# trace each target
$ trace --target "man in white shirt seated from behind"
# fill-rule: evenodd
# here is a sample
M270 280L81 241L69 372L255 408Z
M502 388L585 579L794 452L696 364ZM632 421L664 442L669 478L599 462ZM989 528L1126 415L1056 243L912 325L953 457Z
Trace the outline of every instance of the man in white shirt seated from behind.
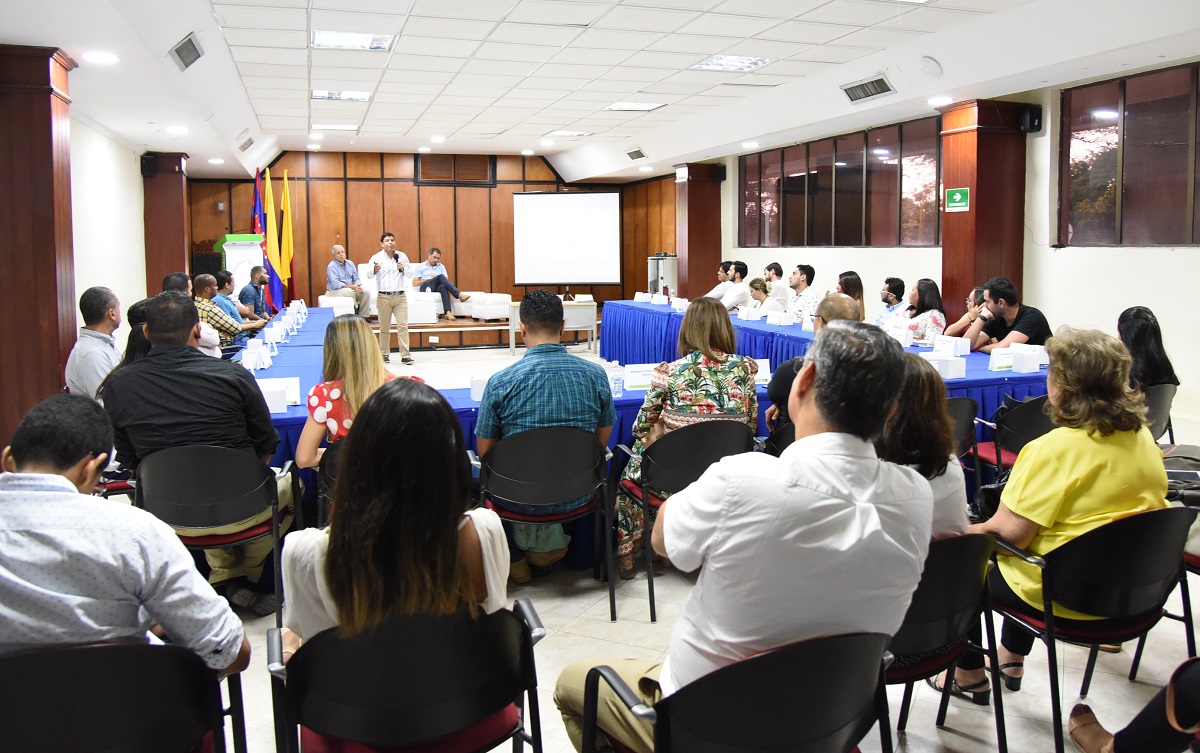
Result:
M56 395L35 406L21 421L0 457L0 575L0 653L36 648L102 642L155 642L151 631L197 653L208 666L229 675L247 667L251 651L240 620L197 570L190 554L170 527L142 509L88 496L106 465L113 442L113 429L102 406L80 395Z
M781 265L777 262L772 262L764 269L764 278L769 284L769 295L779 302L781 310L787 311L791 292L787 282L783 278L783 270Z
M770 649L812 638L858 632L894 634L902 622L922 572L932 527L932 494L928 482L911 469L879 460L873 446L895 404L904 380L904 352L897 342L878 328L858 322L833 321L818 334L792 384L788 402L797 440L777 458L754 452L728 457L711 466L701 478L663 503L651 536L654 549L682 571L699 570L699 577L675 625L665 661L588 659L570 664L559 678L554 697L576 750L581 750L584 682L588 670L599 664L611 665L648 707L708 673ZM653 729L631 713L602 681L598 723L605 732L640 753L653 750Z
M733 262L729 261L723 261L719 266L717 274L718 284L703 297L715 298L720 300L733 283L730 279L730 269Z
M750 306L752 300L747 279L748 273L748 267L744 262L736 261L731 263L730 274L731 285L722 296L721 301L727 310L733 310L741 306Z
M113 333L122 323L120 303L116 295L107 287L91 287L80 296L79 307L85 325L80 329L78 339L70 354L65 367L65 381L70 392L95 399L97 389L110 372L120 363L121 355L116 348Z

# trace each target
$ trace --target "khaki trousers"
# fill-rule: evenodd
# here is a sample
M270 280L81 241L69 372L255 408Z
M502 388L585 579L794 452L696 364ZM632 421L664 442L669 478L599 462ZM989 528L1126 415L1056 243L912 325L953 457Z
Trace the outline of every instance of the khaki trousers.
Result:
M255 584L260 580L266 559L273 553L273 539L269 535L231 548L205 550L205 557L211 569L209 580L213 585L238 577L243 577ZM232 524L208 528L174 528L177 534L184 536L204 536L234 533L247 529L270 519L271 511L267 509L252 517ZM292 516L284 513L294 505L290 477L279 478L277 490L281 517L280 528L281 537L292 522Z
M379 321L379 346L382 354L387 355L391 353L391 342L392 316L395 315L398 340L398 351L401 358L410 357L410 352L408 342L408 327L407 318L408 302L407 295L403 294L385 295L380 293L377 298L377 306Z
M561 712L567 732L576 750L582 751L585 682L588 671L596 666L605 665L612 667L616 672L646 705L652 706L663 698L658 680L663 662L642 660L621 660L587 659L569 664L561 673L554 690L554 702ZM602 679L599 685L599 699L597 713L597 725L605 732L638 753L653 753L654 732L650 724L634 715Z
M325 295L336 297L353 297L355 300L355 313L360 316L364 316L368 313L369 295L367 291L358 292L346 287L335 290L327 290Z

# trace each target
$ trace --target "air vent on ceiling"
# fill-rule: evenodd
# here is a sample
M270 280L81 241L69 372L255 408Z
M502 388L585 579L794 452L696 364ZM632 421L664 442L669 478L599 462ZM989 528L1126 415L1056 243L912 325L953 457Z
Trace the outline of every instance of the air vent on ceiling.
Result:
M193 64L203 55L203 51L200 46L195 34L191 33L172 48L169 54L179 67L181 71L185 70Z
M252 138L248 138L240 144L238 148L241 152L245 152L254 144L254 140Z
M840 86L852 104L888 95L895 91L886 77L882 73L873 77Z
M627 156L632 160L636 160L643 159L646 157L645 153L639 148L636 147L626 151Z

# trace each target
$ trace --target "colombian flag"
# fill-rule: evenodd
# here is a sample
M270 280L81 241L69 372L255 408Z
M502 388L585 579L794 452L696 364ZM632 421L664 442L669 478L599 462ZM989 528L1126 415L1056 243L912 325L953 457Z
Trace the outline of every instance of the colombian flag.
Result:
M286 305L283 283L279 273L281 267L273 197L270 182L269 169L260 172L256 170L254 216L254 231L265 236L262 244L264 265L269 278L264 295L267 304L279 311ZM265 188L265 208L264 206L262 188Z

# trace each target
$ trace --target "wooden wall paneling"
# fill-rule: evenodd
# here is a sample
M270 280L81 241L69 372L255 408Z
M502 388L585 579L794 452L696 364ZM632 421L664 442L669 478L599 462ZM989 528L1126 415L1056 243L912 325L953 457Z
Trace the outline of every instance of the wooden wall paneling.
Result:
M383 226L373 237L374 243L372 253L378 249L378 238L384 231L393 232L397 241L397 248L409 256L410 260L415 262L419 252L420 239L418 205L418 187L411 182L402 182L386 181L383 185L383 201L384 211Z
M456 191L461 190L448 186L419 186L419 246L415 255L409 257L414 263L425 259L429 248L436 247L442 250L444 258L449 257L453 263L456 257L456 236L455 231ZM440 346L461 345L461 336L457 333L440 334ZM422 346L427 344L427 336L422 335ZM447 270L453 274L454 268L447 264Z
M308 157L308 169L310 178L345 178L345 164L345 152L309 152Z
M273 177L277 175L282 176L285 170L287 171L290 179L303 178L307 177L306 164L306 152L288 152L282 153L271 167Z
M523 190L522 184L501 184L492 189L491 216L491 245L492 249L491 266L492 292L510 294L515 302L523 297L524 288L517 287L514 283L513 256L514 246L513 211L513 194Z
M292 206L293 246L293 268L295 276L294 287L297 296L304 299L308 305L316 306L316 296L324 293L323 273L319 270L316 276L322 288L318 294L312 288L313 274L310 262L310 253L308 233L308 220L307 181L302 178L293 179L289 170L289 190Z
M558 183L558 178L542 156L525 157L525 172L524 179L526 183L533 182L547 182Z
M621 233L622 245L622 299L632 299L637 289L634 278L634 258L636 250L634 246L631 229L634 223L633 218L633 209L635 201L633 186L622 189L622 229Z
M189 197L192 243L217 240L224 235L230 232L232 204L229 198L229 182L194 182L189 182ZM223 205L224 209L217 209L218 202Z
M190 208L188 200L188 183L185 171L186 153L149 153L156 160L156 173L150 177L143 176L145 251L147 290L159 288L165 275L178 271L189 271L191 246L190 233Z
M634 201L632 221L632 225L625 228L625 232L632 234L635 251L633 260L633 274L635 290L642 291L647 290L647 259L651 254L648 239L649 184L643 183L634 187L633 191Z
M403 179L412 180L414 177L414 155L410 153L386 153L383 155L384 165L384 177L390 179Z
M310 288L313 299L326 291L325 269L332 258L331 249L334 244L344 245L346 241L345 183L341 181L308 181L309 200L310 264ZM356 263L364 263L378 247L374 246L369 252L348 249L348 256Z
M650 256L659 251L666 251L667 249L661 246L662 212L662 197L658 182L645 183L647 215L647 229L646 234L647 238L646 255Z
M706 292L711 284L712 270L720 264L722 254L721 237L720 181L716 176L721 166L704 163L688 163L688 181L676 184L676 252L679 258L679 294L685 297L694 298Z
M382 154L373 152L347 152L346 157L346 177L350 178L371 179L380 179L382 175Z
M383 231L384 216L382 182L377 181L346 181L346 245L348 256L354 259L364 261L378 250L379 238Z
M230 182L230 193L231 197L230 212L231 234L248 234L253 232L253 221L252 214L254 187L253 181Z
M496 157L496 181L524 181L524 161L522 157L513 155L500 155Z
M455 188L455 253L451 263L446 264L452 280L460 290L490 292L492 288L491 267L491 224L490 220L492 188L463 188ZM498 344L502 333L491 332L463 333L461 342L465 345Z
M659 249L671 253L675 253L676 245L676 213L675 209L676 191L674 177L672 176L658 181L654 184L658 187L660 195L660 212L662 219L660 231L660 237L658 241Z

